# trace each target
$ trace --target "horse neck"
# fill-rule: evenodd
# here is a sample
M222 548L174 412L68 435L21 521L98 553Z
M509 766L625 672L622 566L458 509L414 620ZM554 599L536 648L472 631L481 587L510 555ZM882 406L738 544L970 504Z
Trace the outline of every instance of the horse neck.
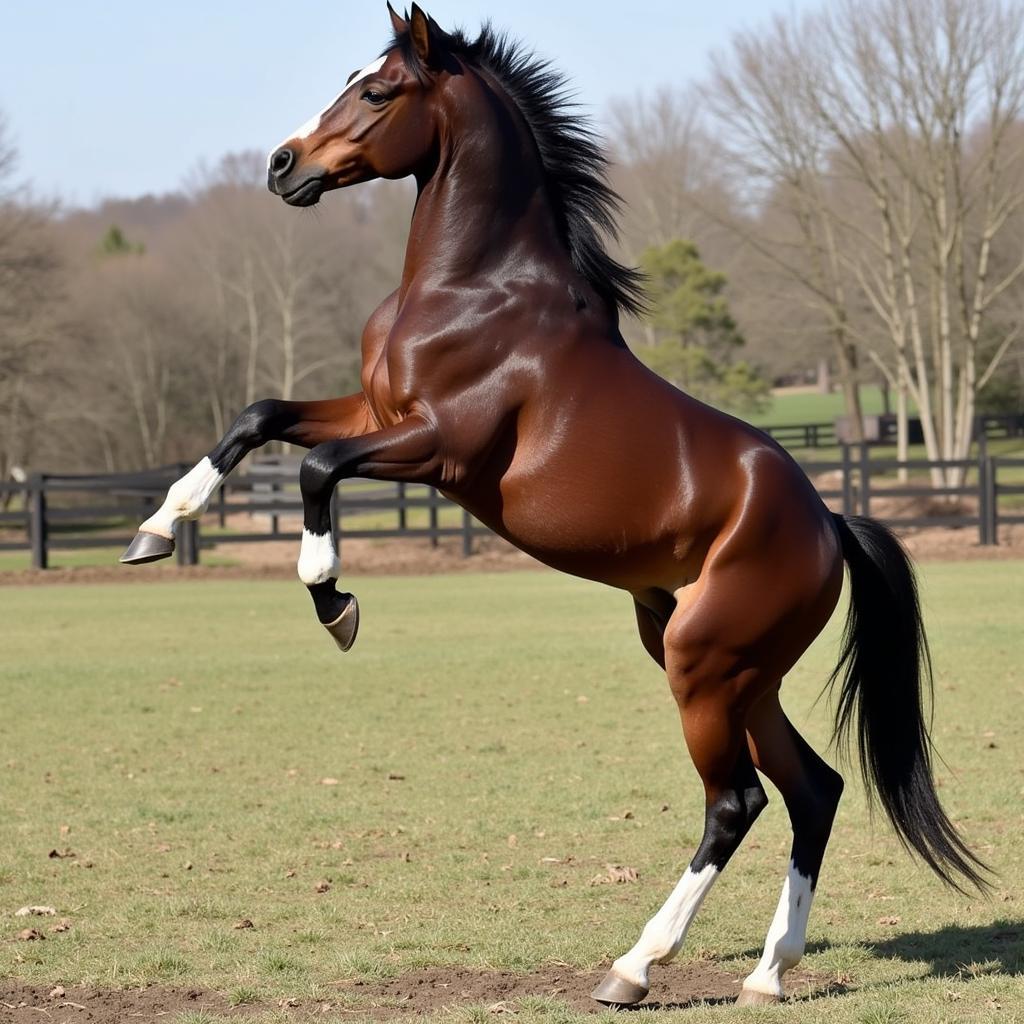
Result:
M536 146L522 118L507 97L475 71L451 80L461 94L445 99L438 159L418 180L418 194L408 241L402 284L403 295L415 280L443 281L464 280L510 264L568 264L568 253L559 237Z

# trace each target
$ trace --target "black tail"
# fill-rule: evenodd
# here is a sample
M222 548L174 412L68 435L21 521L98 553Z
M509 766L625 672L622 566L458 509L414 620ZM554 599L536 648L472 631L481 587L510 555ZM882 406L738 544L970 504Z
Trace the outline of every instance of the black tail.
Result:
M923 709L923 693L933 689L930 657L920 610L916 580L909 557L894 533L870 518L835 516L850 579L851 599L843 636L841 658L828 683L829 688L841 679L835 734L839 747L848 749L855 729L863 777L868 793L875 792L904 846L916 852L946 883L963 892L955 877L959 874L983 892L989 885L980 872L988 869L966 846L940 805L932 777L931 746Z

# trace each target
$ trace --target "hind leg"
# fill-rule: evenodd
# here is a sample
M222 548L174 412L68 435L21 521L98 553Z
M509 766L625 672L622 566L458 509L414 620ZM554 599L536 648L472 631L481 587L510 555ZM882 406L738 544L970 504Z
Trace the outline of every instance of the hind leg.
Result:
M749 1005L779 1001L783 996L782 980L784 973L798 963L804 952L807 922L823 857L843 787L843 779L815 753L788 721L781 707L777 690L767 695L752 708L747 720L748 745L755 764L780 789L791 820L794 836L788 873L777 909L768 932L763 955L757 967L744 982L738 1004Z
M735 685L736 656L726 649L685 643L671 624L665 638L665 659L669 680L680 711L686 744L705 788L705 824L702 840L684 875L658 913L647 924L634 948L615 961L606 977L593 993L594 998L607 1004L630 1005L643 999L649 989L650 965L667 963L677 954L704 899L767 801L745 742L743 700Z

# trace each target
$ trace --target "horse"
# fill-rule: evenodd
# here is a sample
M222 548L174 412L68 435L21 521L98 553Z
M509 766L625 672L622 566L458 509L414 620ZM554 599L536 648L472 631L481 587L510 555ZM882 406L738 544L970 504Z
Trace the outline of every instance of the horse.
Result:
M803 956L808 917L844 780L797 732L780 705L780 682L832 616L848 570L851 598L836 672L836 738L857 743L867 790L876 795L901 841L950 886L986 886L986 869L955 830L936 796L924 706L931 684L931 669L912 564L898 539L877 520L832 514L789 454L760 430L688 396L649 370L623 341L618 316L642 309L642 277L606 252L618 205L596 133L574 110L559 72L487 24L476 38L444 30L416 4L402 16L388 5L393 37L379 57L352 74L338 96L269 154L268 189L293 207L313 206L326 192L374 179L414 177L418 190L399 287L373 312L362 335L361 390L322 402L259 401L245 409L214 449L169 490L165 503L143 525L121 561L138 564L171 554L176 523L201 515L215 489L247 453L274 439L306 447L300 473L304 525L297 568L321 623L343 651L352 645L359 624L356 598L337 589L340 569L331 530L331 496L339 480L354 477L432 485L513 544L550 566L631 594L641 643L665 673L678 709L686 746L705 789L704 830L700 844L672 893L592 994L601 1003L629 1007L648 995L651 967L673 959L703 901L767 802L762 775L781 792L794 834L787 874L759 963L743 983L739 1004L761 1004L783 999L783 977Z

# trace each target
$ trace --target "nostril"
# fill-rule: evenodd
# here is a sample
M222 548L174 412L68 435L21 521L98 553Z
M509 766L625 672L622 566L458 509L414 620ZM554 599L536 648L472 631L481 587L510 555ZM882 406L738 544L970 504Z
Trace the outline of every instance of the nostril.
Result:
M294 151L286 147L281 147L273 156L271 162L271 170L277 176L284 176L290 171L295 162L295 156Z

